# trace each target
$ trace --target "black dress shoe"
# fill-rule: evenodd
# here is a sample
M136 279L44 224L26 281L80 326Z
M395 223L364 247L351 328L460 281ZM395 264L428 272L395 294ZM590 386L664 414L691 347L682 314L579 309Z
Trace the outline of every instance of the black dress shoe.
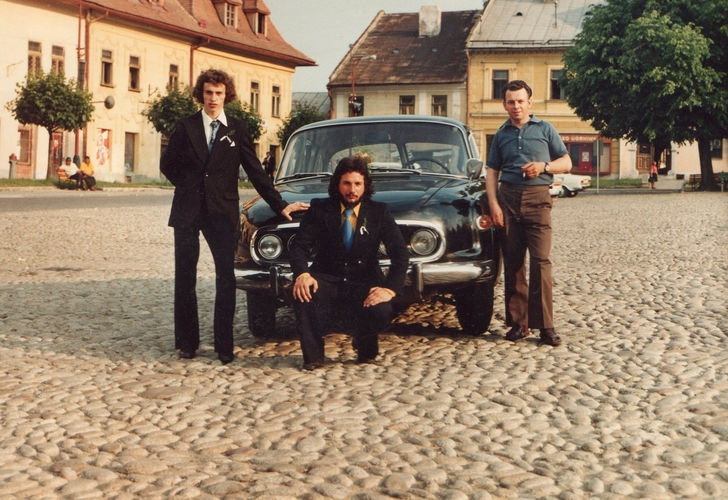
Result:
M324 361L322 360L318 360L308 363L304 363L302 366L303 369L309 371L314 370L320 368L324 366Z
M540 329L540 343L556 347L556 346L560 346L563 342L561 338L555 331L552 327L547 329Z
M510 341L517 341L521 339L529 337L529 329L524 325L517 324L510 329L507 333L505 338Z
M181 349L179 352L179 357L182 359L194 359L196 354L196 350L194 349Z
M219 360L223 365L226 365L232 362L235 358L233 354L221 354L217 356Z
M357 364L376 364L376 358L374 357L369 358L363 357L358 357L357 362Z

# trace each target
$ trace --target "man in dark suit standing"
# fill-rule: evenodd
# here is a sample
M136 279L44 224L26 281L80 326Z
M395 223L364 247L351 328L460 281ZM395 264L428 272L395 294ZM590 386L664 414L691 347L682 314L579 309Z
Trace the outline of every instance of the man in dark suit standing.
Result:
M330 181L328 199L312 199L311 207L304 216L291 246L291 265L295 280L293 288L294 304L304 361L303 368L309 371L324 365L324 334L344 324L331 319L344 319L353 326L354 345L358 352L357 362L373 362L378 354L378 334L388 326L394 315L390 300L402 291L409 261L407 248L400 231L386 204L371 201L374 190L365 160L358 158L344 158L339 162ZM378 253L380 242L384 243L391 265L385 278L379 264ZM312 256L313 261L309 269L308 263Z
M175 348L180 350L180 358L193 359L200 340L196 292L196 274L199 255L199 232L204 235L214 259L216 274L216 290L214 324L214 345L220 361L225 365L233 360L233 342L232 325L235 312L234 241L239 215L238 175L241 164L255 188L274 211L291 220L290 213L308 208L304 203L287 204L273 186L255 155L246 122L225 115L223 106L237 98L233 80L225 72L211 69L200 74L193 90L193 97L204 106L201 111L178 122L161 160L160 170L175 187L169 225L174 228L175 248Z

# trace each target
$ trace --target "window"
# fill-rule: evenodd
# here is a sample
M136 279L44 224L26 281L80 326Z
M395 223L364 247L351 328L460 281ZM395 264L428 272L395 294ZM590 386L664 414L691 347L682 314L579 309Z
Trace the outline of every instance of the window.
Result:
M710 146L711 150L711 158L716 159L723 159L722 149L723 143L722 139L717 139L715 140L711 140Z
M354 96L352 100L350 97L349 104L349 108L350 114L348 115L354 117L357 116L364 116L364 96Z
M62 75L65 71L64 63L65 55L64 47L52 45L51 67L51 71Z
M140 58L136 56L130 56L129 69L129 90L138 91L140 90Z
M563 74L563 70L551 70L550 86L551 94L551 99L556 100L561 100L565 99L565 95L564 91L559 82L559 80Z
M177 65L172 65L172 63L169 67L169 80L168 85L171 87L177 87L179 83L179 69Z
M503 100L503 90L506 86L508 82L508 70L494 70L492 83L493 89L493 99Z
M259 82L251 82L250 93L250 103L251 111L257 113L259 110L259 94L260 96L259 87Z
M229 27L236 28L237 24L237 6L226 2L224 9L224 24Z
M280 86L272 86L272 108L271 115L274 117L280 117Z
M113 86L113 55L112 51L108 50L102 50L101 71L101 85L108 86Z
M28 41L28 74L35 73L41 69L41 42Z
M266 15L262 13L258 13L257 16L257 33L260 34L265 35L266 33Z
M19 153L18 162L25 163L30 163L31 139L31 131L27 129L19 129L20 140L19 141L20 145L20 149Z
M432 95L432 116L438 116L447 117L447 95Z
M399 96L399 114L404 115L415 115L415 96L411 95L405 96Z

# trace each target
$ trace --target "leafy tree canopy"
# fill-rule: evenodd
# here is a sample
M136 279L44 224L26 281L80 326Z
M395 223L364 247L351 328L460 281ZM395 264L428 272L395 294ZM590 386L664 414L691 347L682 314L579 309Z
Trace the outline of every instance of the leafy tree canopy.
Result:
M262 119L253 111L247 103L242 103L238 100L224 105L225 114L227 115L247 122L249 132L252 140L255 141L259 139L263 132L262 123Z
M277 132L277 136L281 145L284 147L292 134L299 128L307 124L325 120L328 117L314 106L309 104L296 103L293 108L290 115L284 120L282 125Z
M590 17L585 20L572 48L564 55L565 71L562 81L567 101L581 119L591 122L593 127L607 137L624 138L636 142L653 142L660 145L698 141L701 159L701 172L712 180L712 165L704 153L704 147L711 140L728 136L728 81L725 74L728 69L728 2L715 2L711 0L607 0L607 3L594 6Z
M159 96L150 102L148 108L142 111L142 115L146 117L157 131L167 137L170 137L175 128L177 122L181 119L191 115L199 110L199 106L193 99L189 88L181 88L175 85L167 86L167 93L163 96Z
M86 90L79 89L75 80L71 79L67 81L62 73L53 72L45 73L39 71L29 75L24 83L18 83L16 87L16 98L6 104L6 109L11 112L15 119L22 124L33 124L43 127L51 133L57 130L71 131L84 127L91 118L94 108L91 102L92 94Z

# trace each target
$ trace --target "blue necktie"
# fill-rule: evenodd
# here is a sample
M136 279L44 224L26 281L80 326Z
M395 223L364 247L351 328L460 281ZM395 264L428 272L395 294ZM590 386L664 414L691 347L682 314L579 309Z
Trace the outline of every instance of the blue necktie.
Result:
M344 210L344 220L342 228L342 232L343 242L346 249L348 252L351 248L353 243L354 233L350 218L353 213L353 209L348 208Z
M211 130L212 128L210 139L208 146L208 153L211 153L219 124L220 122L217 120L213 120L211 123Z

